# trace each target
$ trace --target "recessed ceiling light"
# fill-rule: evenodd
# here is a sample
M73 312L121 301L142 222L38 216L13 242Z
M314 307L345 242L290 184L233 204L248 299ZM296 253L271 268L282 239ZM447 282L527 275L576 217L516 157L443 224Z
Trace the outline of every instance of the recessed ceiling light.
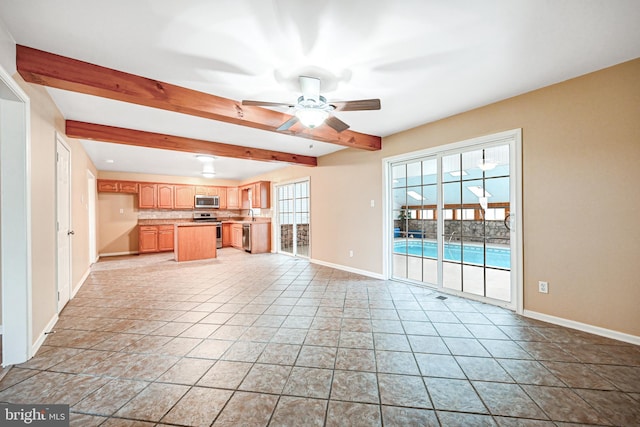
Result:
M202 176L206 178L214 178L216 174L214 173L216 172L202 172Z
M418 201L426 200L425 198L418 193L412 190L408 191L407 190L407 195Z
M110 163L110 164L114 163L114 160L112 159L107 159L106 158L105 163Z

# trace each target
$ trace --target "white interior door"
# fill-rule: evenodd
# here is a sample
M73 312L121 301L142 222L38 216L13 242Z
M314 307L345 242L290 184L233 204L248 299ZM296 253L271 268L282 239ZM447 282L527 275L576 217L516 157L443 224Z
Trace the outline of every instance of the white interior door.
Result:
M60 138L58 138L56 152L56 192L57 214L57 277L58 299L58 311L59 313L70 299L71 285L71 238L73 234L71 227L70 200L70 151Z

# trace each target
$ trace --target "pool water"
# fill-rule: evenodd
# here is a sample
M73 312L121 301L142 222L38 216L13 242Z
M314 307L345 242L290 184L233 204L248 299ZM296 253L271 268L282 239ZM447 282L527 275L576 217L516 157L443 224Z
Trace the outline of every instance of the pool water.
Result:
M458 243L445 243L444 248L444 261L455 261L470 264L484 265L483 247L478 245L462 245ZM394 241L394 253L411 255L437 259L437 243L431 241L411 240L403 241ZM506 248L486 246L486 266L493 267L510 269L510 249Z

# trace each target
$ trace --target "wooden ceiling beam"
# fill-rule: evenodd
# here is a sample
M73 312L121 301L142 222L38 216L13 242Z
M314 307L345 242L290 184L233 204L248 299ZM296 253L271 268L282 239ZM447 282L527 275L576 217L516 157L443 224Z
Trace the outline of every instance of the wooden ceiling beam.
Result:
M136 146L218 156L250 160L278 162L283 162L307 166L317 166L317 158L314 157L221 143L143 131L75 121L66 120L66 135L72 138L85 139Z
M16 45L16 63L19 74L28 82L150 107L157 108L244 126L355 148L370 150L381 150L381 137L347 130L339 133L327 125L312 129L296 127L286 132L278 132L277 128L292 116L260 107L242 106L240 102L132 74L23 46Z

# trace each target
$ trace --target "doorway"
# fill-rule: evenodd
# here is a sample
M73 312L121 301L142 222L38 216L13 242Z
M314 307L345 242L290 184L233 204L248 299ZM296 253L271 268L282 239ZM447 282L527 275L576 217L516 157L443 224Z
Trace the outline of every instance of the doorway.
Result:
M0 67L0 212L0 258L2 305L2 367L24 362L30 358L32 353L31 302L32 271L31 266L31 187L29 170L30 160L30 109L29 98L4 69Z
M307 258L310 258L310 202L309 179L276 186L277 197L276 201L277 205L278 248L278 252Z
M61 312L65 305L70 299L72 286L71 285L71 264L72 236L74 232L71 228L71 186L70 149L58 134L56 137L56 196L57 214L56 219L57 241L57 280L58 302L58 312Z
M387 168L389 203L389 252L392 279L425 284L440 290L518 310L521 305L521 279L522 275L520 217L520 131L516 130L480 138L388 160Z

